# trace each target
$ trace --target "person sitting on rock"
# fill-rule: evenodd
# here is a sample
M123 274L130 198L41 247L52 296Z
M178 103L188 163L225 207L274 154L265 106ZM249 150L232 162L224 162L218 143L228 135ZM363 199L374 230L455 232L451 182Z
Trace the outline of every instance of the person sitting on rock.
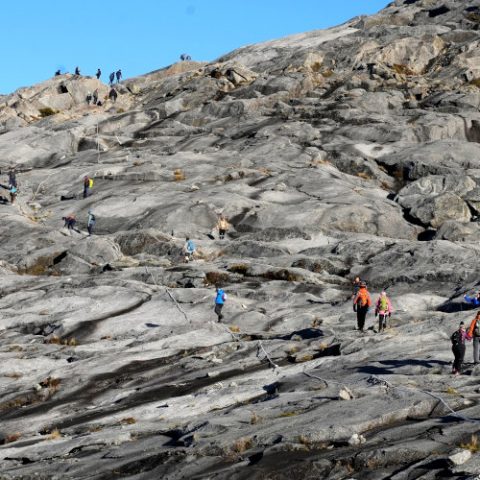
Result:
M466 302L471 304L475 306L480 306L480 291L478 292L477 292L475 296L472 296L464 295L464 299Z
M473 360L474 366L478 364L480 360L479 352L480 348L480 310L471 322L468 329L468 336L473 339Z
M353 300L353 308L357 315L357 327L360 332L364 331L366 316L372 304L370 293L368 292L366 283L362 281L359 288L358 292Z
M64 228L66 228L69 230L67 231L73 230L75 229L76 221L77 223L75 215L73 213L61 218L64 220Z
M459 326L459 329L454 332L451 336L452 347L452 351L454 355L454 359L452 371L452 374L456 375L460 375L462 372L462 365L464 360L465 352L465 341L469 339L467 332L465 330L464 322L462 321Z
M188 237L186 237L186 242L183 249L185 253L185 260L187 263L192 260L194 259L194 254L196 250L196 247L193 241Z
M108 95L110 99L113 103L115 103L118 96L118 94L115 88L111 88L111 89Z
M223 319L222 310L226 300L227 300L227 296L223 289L218 285L216 286L215 305L214 311L217 316L218 321L219 323Z
M96 78L99 79L100 79L102 73L100 68L98 68L96 74Z
M61 70L60 69L55 72L55 76L60 76L61 74Z
M219 240L223 240L228 229L229 229L230 225L225 216L224 215L220 215L216 228L218 229L219 235Z
M93 232L94 227L96 222L96 218L91 209L88 210L87 228L89 236L91 236Z
M382 291L376 303L375 313L375 317L379 316L379 326L378 330L379 334L383 330L387 328L387 315L390 319L391 316L392 308L390 300L387 296L386 292Z

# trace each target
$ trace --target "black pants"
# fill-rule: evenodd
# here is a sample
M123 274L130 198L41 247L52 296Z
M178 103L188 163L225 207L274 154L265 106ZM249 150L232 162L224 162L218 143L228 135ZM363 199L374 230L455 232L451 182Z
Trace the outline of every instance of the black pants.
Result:
M461 373L463 361L464 361L465 351L465 344L459 344L452 346L452 351L455 357L453 365L453 370L457 372Z
M92 235L93 231L94 224L90 224L86 226L88 227L87 228L89 235Z
M89 194L89 188L88 186L84 186L83 194L83 198L87 198Z
M214 310L218 318L218 322L220 322L223 318L222 312L223 304L215 304L215 308Z
M378 330L379 332L386 328L387 326L387 315L385 314L379 314L379 326Z
M365 307L357 306L357 324L358 330L363 331L365 323L366 316L368 311L368 307Z

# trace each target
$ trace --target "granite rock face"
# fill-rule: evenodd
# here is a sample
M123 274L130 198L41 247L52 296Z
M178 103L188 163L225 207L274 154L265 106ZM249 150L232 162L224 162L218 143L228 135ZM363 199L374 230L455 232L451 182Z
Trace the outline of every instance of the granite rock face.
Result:
M451 335L461 319L468 323L474 314L462 295L478 288L480 189L480 0L396 0L375 16L355 18L341 26L243 47L211 63L183 62L119 84L117 102L108 101L108 87L94 78L64 75L0 98L0 184L6 185L8 169L16 167L19 192L15 205L8 204L7 191L2 188L0 266L0 479L160 478L177 479L392 479L477 478L480 462L474 447L480 413L478 373L468 344L464 376L451 377ZM351 282L357 274L367 281L374 298L386 287L395 307L386 333L376 334L378 320L369 312L366 334L357 333L351 303ZM222 285L228 296L221 323L213 312L216 283ZM187 235L198 245L194 260L186 263L182 249ZM221 213L231 224L223 241L214 228ZM93 237L86 233L88 210L97 217ZM62 217L74 214L78 219L75 230L65 229ZM102 105L87 105L85 97L97 88ZM95 180L90 195L83 199L83 177Z

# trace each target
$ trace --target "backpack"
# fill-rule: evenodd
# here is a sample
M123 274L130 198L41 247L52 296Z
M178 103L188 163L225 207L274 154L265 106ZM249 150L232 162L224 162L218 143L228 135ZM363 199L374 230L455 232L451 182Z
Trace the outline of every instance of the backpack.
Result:
M190 253L191 252L195 251L195 245L193 241L191 240L190 239L187 243L187 249Z
M89 188L93 188L94 183L93 178L92 180L90 177L89 182L88 184Z
M461 344L461 335L459 331L457 329L451 336L451 341L453 346L457 346L457 345Z
M388 310L388 300L386 296L382 296L380 299L379 306L379 310L385 312L389 311Z
M370 302L371 303L368 291L364 288L361 288L358 293L356 298L356 302L355 303L361 307L363 307L370 306Z
M94 214L90 214L90 221L95 222L96 220L95 216Z

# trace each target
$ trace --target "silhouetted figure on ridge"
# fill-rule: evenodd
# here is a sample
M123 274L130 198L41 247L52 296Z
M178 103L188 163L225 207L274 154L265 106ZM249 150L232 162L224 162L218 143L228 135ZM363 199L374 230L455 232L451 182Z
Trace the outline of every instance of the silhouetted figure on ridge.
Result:
M98 68L96 74L96 78L99 79L100 79L102 73L100 68Z
M112 85L114 81L115 77L115 72L112 72L109 76L109 81L110 85Z
M119 83L122 77L122 73L120 68L116 73L116 77L117 83Z
M79 67L77 66L75 69L75 75L81 76L79 75L81 75Z

